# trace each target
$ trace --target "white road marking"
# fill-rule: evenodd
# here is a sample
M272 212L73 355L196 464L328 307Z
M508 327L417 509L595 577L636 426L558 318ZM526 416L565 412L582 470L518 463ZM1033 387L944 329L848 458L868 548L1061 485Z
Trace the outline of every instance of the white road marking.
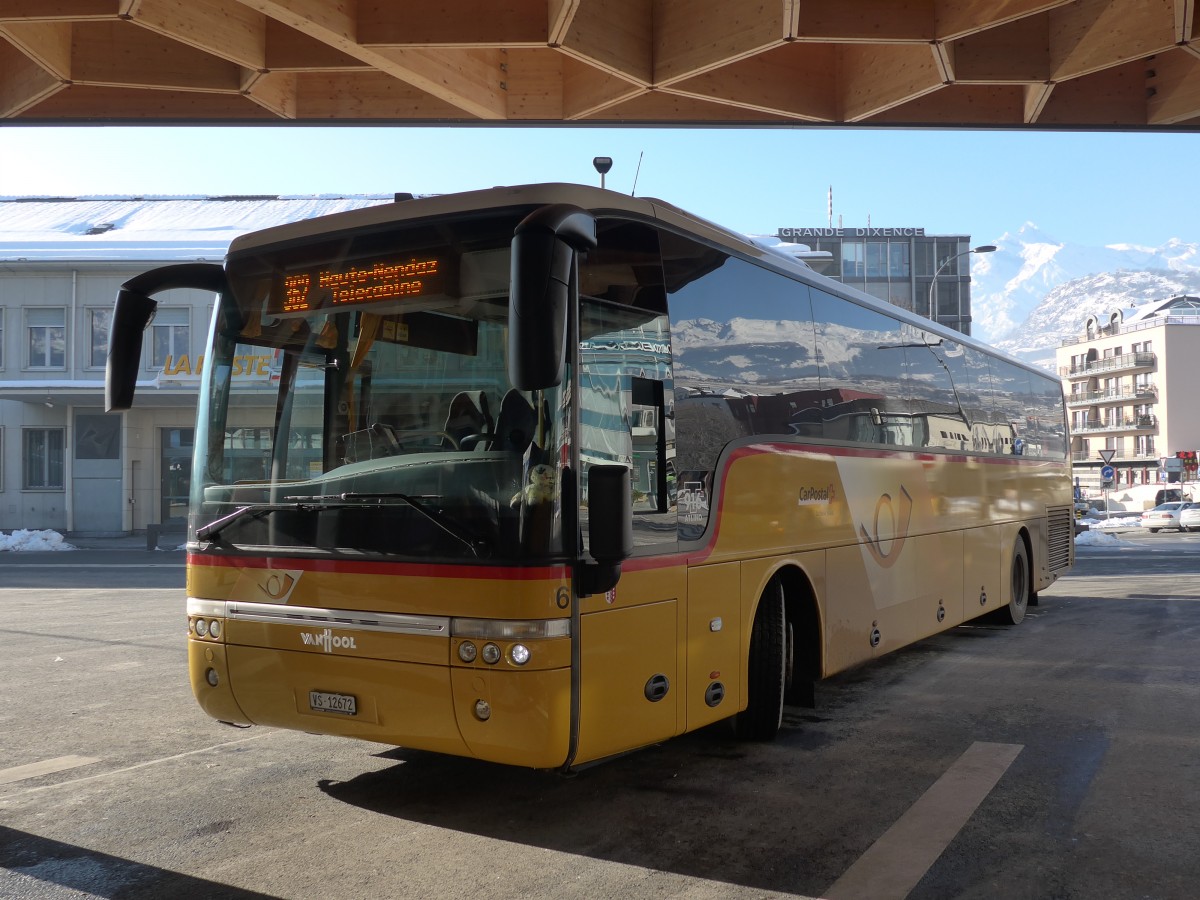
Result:
M50 785L32 787L8 796L14 797L46 790L65 787L121 774L199 754L206 753L226 747L233 746L268 737L279 732L272 730L263 732L240 739L216 744L142 762L105 772L73 779Z
M965 824L1022 750L1024 745L975 742L822 896L829 900L903 900L917 884Z
M99 762L98 758L85 757L70 755L0 770L0 785L12 783Z

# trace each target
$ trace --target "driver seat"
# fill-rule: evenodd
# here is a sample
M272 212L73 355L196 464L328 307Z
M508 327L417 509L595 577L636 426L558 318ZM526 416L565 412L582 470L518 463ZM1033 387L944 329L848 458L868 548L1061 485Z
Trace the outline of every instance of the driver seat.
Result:
M443 431L453 439L455 443L460 446L464 438L473 435L490 435L493 431L493 421L489 411L487 396L484 391L464 391L456 394L450 402Z

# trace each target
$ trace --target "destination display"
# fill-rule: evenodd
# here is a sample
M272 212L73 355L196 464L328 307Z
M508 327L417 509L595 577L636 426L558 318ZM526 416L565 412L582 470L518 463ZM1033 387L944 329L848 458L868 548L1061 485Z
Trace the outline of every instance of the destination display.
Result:
M267 304L268 315L297 315L344 305L362 305L397 302L417 297L438 294L443 290L444 262L437 258L411 258L406 260L357 261L351 265L318 267L286 274L276 283Z

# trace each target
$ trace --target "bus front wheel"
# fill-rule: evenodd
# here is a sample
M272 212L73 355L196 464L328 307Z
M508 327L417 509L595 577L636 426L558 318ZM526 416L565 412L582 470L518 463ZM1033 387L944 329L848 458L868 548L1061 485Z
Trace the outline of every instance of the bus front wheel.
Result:
M738 738L745 740L768 741L775 737L781 725L784 701L787 640L784 595L782 583L776 578L771 581L759 603L753 623L749 648L748 675L746 686L748 700L746 709L738 714L735 721L735 731Z
M1014 545L1010 579L1010 599L1007 606L998 611L1000 620L1006 624L1019 624L1025 616L1031 597L1031 575L1028 552L1022 539L1018 537Z

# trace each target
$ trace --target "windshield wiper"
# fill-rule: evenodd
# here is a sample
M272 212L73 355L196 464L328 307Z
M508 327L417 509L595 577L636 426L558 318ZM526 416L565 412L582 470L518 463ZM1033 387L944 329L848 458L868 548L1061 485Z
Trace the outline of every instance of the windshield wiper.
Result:
M245 518L257 518L268 513L281 510L295 510L300 511L317 508L310 504L296 502L288 504L251 504L237 508L232 512L197 528L196 533L197 540L206 541L216 537L223 530L230 525Z
M347 492L339 494L311 496L302 498L311 501L341 500L344 506L363 505L371 501L398 500L409 506L447 534L462 543L478 558L487 547L486 542L474 538L459 524L446 514L427 505L416 497L407 494L396 492L365 493L361 492ZM301 499L298 497L288 497L284 499Z

